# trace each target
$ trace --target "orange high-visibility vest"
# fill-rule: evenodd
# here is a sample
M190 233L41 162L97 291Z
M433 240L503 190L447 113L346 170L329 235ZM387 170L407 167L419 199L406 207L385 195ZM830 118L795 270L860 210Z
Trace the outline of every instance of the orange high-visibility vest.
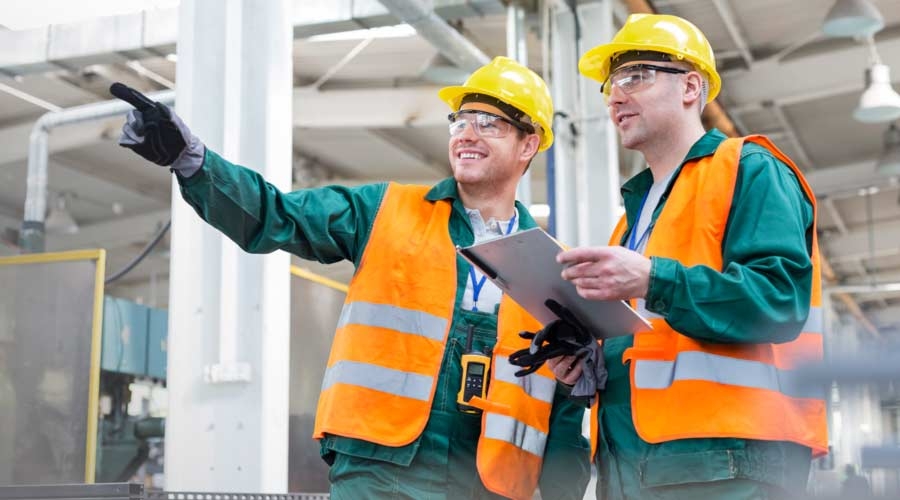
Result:
M821 361L823 356L820 261L816 233L812 230L812 251L813 279L809 316L798 338L787 343L721 344L698 341L678 333L660 316L646 310L642 299L632 304L651 321L654 330L635 333L633 347L625 351L622 362L630 362L631 400L634 425L640 437L651 444L686 438L726 437L794 442L811 448L815 457L827 453L826 407L823 390L798 384L792 370L803 364ZM713 156L686 163L675 182L647 243L645 255L675 259L686 266L704 265L723 271L722 244L733 196L742 146L746 140L761 145L792 169L813 207L815 222L816 210L814 193L795 164L762 135L724 140ZM610 241L610 245L619 245L627 231L627 221L623 215Z
M387 446L403 446L417 439L427 424L455 304L457 272L457 256L449 232L451 201L426 201L428 186L407 186L390 183L374 222L368 244L353 279L339 320L318 403L314 437L321 438L326 434L355 438ZM536 488L549 429L550 413L556 386L555 378L546 367L526 377L514 377L519 368L509 364L508 355L530 344L517 335L523 330L536 331L542 325L504 295L498 312L498 338L493 354L487 399L470 402L484 410L476 460L481 481L492 492L512 498L530 499Z

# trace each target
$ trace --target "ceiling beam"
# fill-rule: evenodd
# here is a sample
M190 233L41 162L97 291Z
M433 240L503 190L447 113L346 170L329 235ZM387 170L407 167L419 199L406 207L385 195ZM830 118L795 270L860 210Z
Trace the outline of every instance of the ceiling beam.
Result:
M446 159L442 162L438 161L424 153L421 149L404 141L395 134L391 134L389 130L372 129L367 130L368 134L374 138L400 152L432 170L435 173L444 176L453 174Z
M83 122L73 126L63 126L54 128L50 135L49 154L94 143L101 140L108 131L121 128L122 118L97 121ZM34 123L30 122L10 126L0 129L0 144L4 144L0 151L0 165L24 161L28 158L29 139Z
M731 101L744 104L728 110L732 112L759 109L773 99L773 88L777 88L777 95L790 97L774 98L780 106L826 98L838 94L863 91L864 85L864 73L869 57L869 49L864 43L845 45L822 52L812 51L781 61L770 60L757 62L751 71L739 70L728 73L728 94ZM892 35L878 38L877 49L885 64L894 68L900 67L900 38ZM821 68L840 68L839 71L821 71ZM817 75L812 80L808 75Z
M874 234L874 244L870 250L868 225L861 225L851 229L847 234L836 234L820 242L822 246L828 249L829 260L833 263L842 262L855 259L865 259L889 255L900 255L900 225L896 219L891 221L877 222L871 227Z
M0 30L0 73L12 76L60 69L58 65L69 67L82 67L94 64L124 63L129 60L163 55L173 50L178 36L178 18L179 8L154 9L132 14L100 17L73 23L18 30ZM315 35L399 24L398 19L376 0L304 0L296 11L292 20L294 38L303 38ZM441 0L432 2L434 14L446 20L503 13L506 8L501 0Z
M295 127L316 128L389 128L442 125L446 123L447 107L437 96L438 86L424 87L319 91L298 88L294 90L293 119ZM95 143L110 134L117 135L124 118L118 117L99 121L82 122L75 126L65 126L54 128L50 134L49 147L50 154ZM29 139L34 124L30 122L10 126L0 129L0 161L1 165L27 160Z
M337 128L346 127L371 129L439 125L447 123L446 118L449 108L437 97L438 85L425 87L315 91L299 88L294 90L293 121L295 127L320 128Z
M873 186L880 186L891 183L891 177L875 172L875 161L864 161L847 165L823 168L803 173L817 197L830 197L841 198L857 196L859 190Z
M171 200L171 184L169 180L171 176L168 170L157 167L135 156L132 161L137 164L137 173L134 169L122 168L112 168L108 165L99 165L81 160L74 159L69 155L63 153L49 159L51 169L64 169L69 173L85 177L102 190L110 194L116 190L122 190L140 198L144 202L154 202L168 204ZM56 184L55 191L63 190Z
M841 283L843 285L863 285L870 284L874 281L881 283L896 283L900 282L900 271L882 271L877 273L877 275L874 280L871 276L867 277L855 276L844 278Z
M713 4L721 17L726 29L735 45L741 58L742 58L747 69L752 69L755 63L754 58L751 52L742 28L738 23L738 19L727 0L713 0Z
M843 218L834 203L834 199L830 198L825 198L824 201L820 205L828 212L840 234L843 235L847 235L849 231L845 223Z

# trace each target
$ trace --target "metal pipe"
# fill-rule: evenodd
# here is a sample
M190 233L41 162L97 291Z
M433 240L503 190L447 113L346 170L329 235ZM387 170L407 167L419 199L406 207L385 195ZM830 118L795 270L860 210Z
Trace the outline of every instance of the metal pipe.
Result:
M48 177L48 140L50 130L58 126L102 119L124 114L133 107L129 104L117 99L83 105L46 113L36 121L30 134L25 207L20 237L20 246L23 253L34 253L44 251L44 224L46 213ZM175 91L169 90L148 94L150 98L165 104L174 103Z
M567 8L554 10L552 14L550 41L552 54L550 86L555 107L554 128L555 140L552 150L548 150L548 163L552 155L553 161L554 196L551 211L554 217L555 236L564 243L574 245L578 240L578 209L576 171L577 167L578 131L572 119L579 111L577 77L577 55L575 35L575 14Z
M402 21L412 26L417 32L457 66L467 71L473 71L490 61L488 56L456 30L449 25L429 7L419 0L380 0L381 4Z
M528 66L528 57L526 39L525 12L524 8L516 3L512 2L507 7L506 37L507 49L507 56L525 66ZM532 194L531 171L529 168L522 176L519 181L517 188L516 198L527 207L530 207L532 203Z

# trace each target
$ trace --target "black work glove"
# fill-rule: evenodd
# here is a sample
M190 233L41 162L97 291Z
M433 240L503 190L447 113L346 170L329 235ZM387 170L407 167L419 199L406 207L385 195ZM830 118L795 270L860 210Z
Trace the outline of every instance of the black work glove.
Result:
M511 354L509 358L510 363L524 368L514 374L519 377L527 375L537 370L549 359L561 356L570 356L583 353L582 348L596 341L579 320L566 308L552 299L548 299L545 304L559 319L553 321L537 332L520 332L520 337L532 340L529 348L520 350Z
M187 148L204 150L203 145L193 136L188 128L168 106L150 99L136 90L118 82L110 86L110 94L127 102L136 108L129 113L118 144L134 151L145 159L162 166L171 166L180 158ZM188 170L188 166L200 168L198 164L197 165L173 166L174 170Z

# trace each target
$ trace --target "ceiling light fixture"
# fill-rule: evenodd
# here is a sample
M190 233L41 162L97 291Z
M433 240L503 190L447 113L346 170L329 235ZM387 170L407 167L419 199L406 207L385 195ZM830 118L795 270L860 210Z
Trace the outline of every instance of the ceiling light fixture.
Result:
M68 193L61 193L56 197L54 206L49 212L45 220L45 228L48 233L73 234L79 232L79 226L67 209L66 205L68 196Z
M900 130L895 123L892 123L884 135L884 150L876 165L876 171L881 174L886 175L896 175L900 174Z
M829 11L822 25L822 32L829 37L864 37L872 35L884 27L884 19L876 7L868 0L837 0Z
M866 70L865 77L866 87L860 99L859 105L854 111L853 115L856 120L866 123L877 123L888 122L900 119L900 95L891 87L890 69L887 65L883 64L877 52L873 39L869 37L867 41L870 48L871 65Z

